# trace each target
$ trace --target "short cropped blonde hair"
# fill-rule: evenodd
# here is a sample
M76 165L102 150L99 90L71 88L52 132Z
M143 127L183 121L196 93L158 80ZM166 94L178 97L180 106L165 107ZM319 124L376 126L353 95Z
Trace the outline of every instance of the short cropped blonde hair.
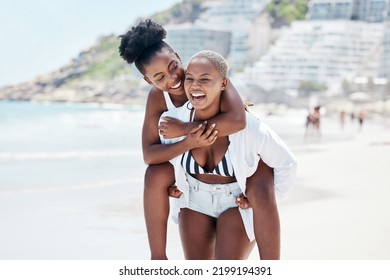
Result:
M221 55L216 52L209 50L204 50L194 54L190 59L190 63L193 59L198 58L204 58L208 60L214 64L218 69L220 73L224 79L227 78L228 68L227 62L226 61Z

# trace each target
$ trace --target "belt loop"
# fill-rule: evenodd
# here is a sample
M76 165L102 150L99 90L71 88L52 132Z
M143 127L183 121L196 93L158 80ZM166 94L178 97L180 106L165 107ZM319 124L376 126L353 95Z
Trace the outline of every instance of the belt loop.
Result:
M194 186L196 191L198 192L199 190L200 181L195 178L192 180L195 181L195 185Z
M196 179L194 178L190 175L188 175L189 177L188 176L187 180L190 186L190 188L197 192L199 191L199 186L200 182Z
M226 196L227 195L228 196L232 195L231 186L231 184L229 184L225 185Z
M195 185L194 183L194 190L198 192L199 190L199 181L196 181Z

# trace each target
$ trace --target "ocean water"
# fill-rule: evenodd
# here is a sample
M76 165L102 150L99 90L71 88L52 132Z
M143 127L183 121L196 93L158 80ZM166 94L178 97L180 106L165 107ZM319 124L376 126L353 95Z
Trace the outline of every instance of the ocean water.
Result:
M23 102L3 102L0 105L0 195L4 193L28 191L40 188L55 188L90 187L104 185L115 185L135 179L139 180L140 174L144 167L142 159L141 146L141 128L144 112L142 107L103 106L96 104L50 104Z

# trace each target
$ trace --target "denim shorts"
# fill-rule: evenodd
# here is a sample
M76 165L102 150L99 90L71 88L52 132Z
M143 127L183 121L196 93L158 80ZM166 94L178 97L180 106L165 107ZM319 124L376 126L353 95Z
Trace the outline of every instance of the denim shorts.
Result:
M237 182L226 184L210 184L204 183L196 179L190 175L186 173L187 180L189 184L189 203L187 208L207 215L216 218L218 218L220 214L230 208L238 207L236 203L236 198L242 191Z

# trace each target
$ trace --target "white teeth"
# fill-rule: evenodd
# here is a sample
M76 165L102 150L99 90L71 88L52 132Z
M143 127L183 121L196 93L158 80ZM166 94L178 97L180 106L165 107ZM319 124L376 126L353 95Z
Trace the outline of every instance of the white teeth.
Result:
M181 81L178 82L178 83L171 87L171 89L176 89L180 87L181 83Z
M205 96L205 94L201 93L192 93L190 94L194 97L198 97Z

